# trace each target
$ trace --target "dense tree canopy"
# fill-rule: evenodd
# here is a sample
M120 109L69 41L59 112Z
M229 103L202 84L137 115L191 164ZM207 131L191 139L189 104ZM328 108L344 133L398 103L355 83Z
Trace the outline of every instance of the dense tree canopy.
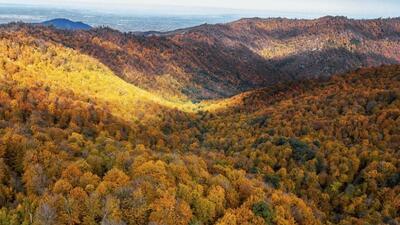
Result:
M124 82L99 61L63 46L28 36L23 32L13 30L0 34L0 224L101 224L105 225L146 224L236 225L249 224L400 224L400 88L400 66L386 66L359 70L324 81L306 81L248 92L229 99L196 104L167 100Z

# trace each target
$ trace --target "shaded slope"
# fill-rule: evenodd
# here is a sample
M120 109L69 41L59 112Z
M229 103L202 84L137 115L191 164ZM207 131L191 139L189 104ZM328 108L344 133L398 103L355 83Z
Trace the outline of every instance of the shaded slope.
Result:
M243 19L229 24L205 25L156 35L140 34L126 34L105 28L76 32L34 28L20 25L18 29L35 38L52 41L74 49L98 59L123 79L140 87L170 98L211 99L230 96L248 90L273 85L277 83L313 77L327 76L366 66L375 66L399 62L400 56L399 19L354 20L341 17L326 17L314 20L260 19Z
M191 46L180 46L164 38L145 38L124 34L107 29L94 30L89 33L70 33L48 29L39 30L26 27L28 35L32 35L36 38L59 42L66 46L71 47L97 58L127 81L162 95L167 95L168 97L201 96L208 98L231 95L250 88L263 79L260 74L270 67L260 56L255 55L246 48L218 50L217 46L201 42L193 42ZM241 64L241 57L250 57L249 63ZM241 77L240 72L246 73L253 77ZM271 70L271 75L278 72ZM261 81L258 86L261 87Z

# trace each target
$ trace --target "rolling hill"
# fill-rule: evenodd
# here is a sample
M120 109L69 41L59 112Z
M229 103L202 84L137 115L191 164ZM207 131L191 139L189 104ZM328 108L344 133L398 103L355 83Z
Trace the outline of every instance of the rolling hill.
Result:
M223 152L223 158L233 166L243 168L263 180L269 186L289 193L293 193L314 207L314 213L319 214L322 224L397 224L399 219L398 205L400 185L399 167L400 133L398 127L400 120L400 65L365 68L346 74L335 76L327 81L316 80L283 85L279 87L247 92L231 99L223 100L221 104L229 107L212 116L204 115L205 126L211 132L203 135L202 146L205 151ZM295 219L298 224L302 224L301 217Z
M400 65L387 65L355 69L361 66L398 63L399 19L353 21L342 17L326 17L315 20L246 19L223 25L207 25L166 33L125 34L107 28L73 31L17 23L0 26L0 224L14 225L21 224L116 224L217 225L268 224L286 225L351 224L400 224L400 148ZM237 93L234 97L220 99ZM335 74L356 68L350 72Z
M193 100L212 99L232 96L248 90L274 85L278 83L308 78L325 77L359 68L384 64L395 64L399 62L399 42L400 22L398 18L391 19L355 20L342 17L324 17L316 20L265 19L244 19L227 24L206 25L165 33L141 33L128 34L106 28L99 28L88 31L66 31L20 25L18 29L37 39L55 42L98 59L124 80L139 87L169 98L189 99Z

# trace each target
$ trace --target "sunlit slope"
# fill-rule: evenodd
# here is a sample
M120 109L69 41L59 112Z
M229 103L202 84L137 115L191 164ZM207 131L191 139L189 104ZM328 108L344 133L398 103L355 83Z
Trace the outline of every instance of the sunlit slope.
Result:
M133 120L156 115L158 113L147 113L152 111L155 112L162 108L176 108L183 111L191 111L195 109L195 105L190 102L174 102L166 100L128 83L121 79L105 66L95 59L70 49L52 44L42 42L24 37L14 41L10 38L3 38L0 43L1 76L18 81L21 85L29 87L40 82L47 86L56 94L61 91L72 91L83 98L94 101L101 105L106 106L115 115L128 120Z

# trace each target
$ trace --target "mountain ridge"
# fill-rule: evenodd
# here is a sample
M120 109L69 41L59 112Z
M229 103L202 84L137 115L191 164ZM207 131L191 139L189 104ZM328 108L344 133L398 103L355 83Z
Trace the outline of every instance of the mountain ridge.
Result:
M292 80L299 80L312 77L328 77L336 73L342 73L362 67L375 66L382 64L392 64L400 61L400 19L351 20L341 17L326 17L314 20L269 19L245 19L226 24L204 25L163 36L145 36L132 33L124 33L108 28L97 28L87 31L65 31L48 28L37 29L22 25L19 27L20 31L36 38L59 43L98 59L123 79L139 87L166 97L194 100L214 99L232 96L241 92Z

